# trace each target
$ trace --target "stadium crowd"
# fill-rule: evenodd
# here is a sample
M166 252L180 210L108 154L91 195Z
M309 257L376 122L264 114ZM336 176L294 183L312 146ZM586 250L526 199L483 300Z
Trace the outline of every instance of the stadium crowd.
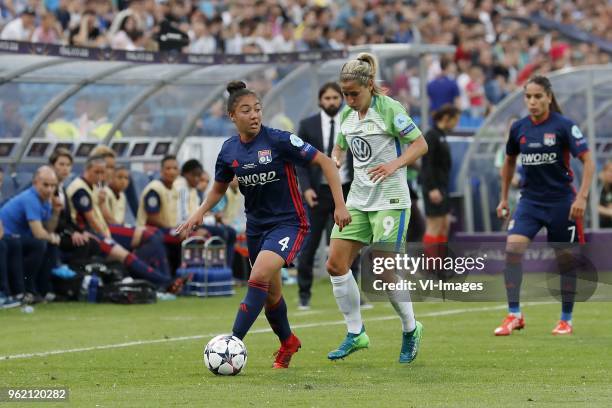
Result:
M350 45L417 42L452 45L458 48L447 64L432 59L429 71L430 81L441 75L450 77L459 92L456 103L464 113L480 118L505 96L532 75L570 66L609 63L609 55L588 42L577 44L566 41L556 32L545 32L535 25L528 25L506 17L511 15L545 17L567 26L574 26L602 39L610 40L612 35L608 29L612 24L612 6L607 0L584 0L569 2L546 0L525 0L497 2L491 0L435 1L389 0L200 0L1 0L0 6L1 39L129 50L180 50L191 53L266 53L334 49L342 49ZM418 88L410 81L413 74L400 66L389 81L390 95L410 107L418 96Z

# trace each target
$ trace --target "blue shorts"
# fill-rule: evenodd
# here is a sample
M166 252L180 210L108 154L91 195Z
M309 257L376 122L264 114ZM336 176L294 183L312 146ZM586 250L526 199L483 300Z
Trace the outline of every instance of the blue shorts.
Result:
M568 243L584 243L584 233L582 220L576 221L568 219L573 200L568 200L552 203L537 202L529 199L521 198L508 226L508 233L520 235L533 239L543 226L547 228L547 238L548 242Z
M272 251L280 256L285 260L286 266L290 266L292 262L304 246L309 235L309 227L296 224L280 224L267 228L263 228L247 225L246 238L247 236L247 244L251 265L254 265L259 252L266 250Z

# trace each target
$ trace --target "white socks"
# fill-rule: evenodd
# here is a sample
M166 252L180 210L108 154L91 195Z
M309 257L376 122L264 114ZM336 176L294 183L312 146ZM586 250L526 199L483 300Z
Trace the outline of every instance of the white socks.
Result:
M344 315L347 328L349 333L356 334L360 333L363 325L360 307L360 294L358 286L350 270L345 275L339 276L330 276L333 287L333 292L340 310Z
M401 319L403 332L412 332L416 327L416 322L413 309L412 303L410 300L406 301L399 301L403 297L409 297L408 292L404 291L394 291L389 290L387 293L390 302L393 307Z

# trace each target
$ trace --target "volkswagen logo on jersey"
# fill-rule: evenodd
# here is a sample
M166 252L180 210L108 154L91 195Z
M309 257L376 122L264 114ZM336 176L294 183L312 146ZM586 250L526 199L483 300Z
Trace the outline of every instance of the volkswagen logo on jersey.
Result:
M351 142L351 150L355 158L360 161L364 162L370 159L372 154L372 149L368 142L364 139L360 137L354 137Z
M556 135L553 133L545 133L544 136L543 140L543 144L546 146L554 146L556 142Z
M272 162L272 155L271 150L262 150L258 151L258 159L260 164L267 164Z

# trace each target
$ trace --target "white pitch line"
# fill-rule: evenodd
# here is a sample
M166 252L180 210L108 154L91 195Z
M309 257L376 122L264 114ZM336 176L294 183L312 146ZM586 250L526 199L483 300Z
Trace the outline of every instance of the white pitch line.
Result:
M0 356L0 361L31 358L36 357L44 357L63 354L123 348L135 346L184 341L195 340L207 338L211 338L222 333L209 333L209 334L175 337L159 339L144 340L95 346L40 352ZM477 308L470 308L446 310L419 314L417 317L433 317L453 315L457 314L481 312L506 309L505 305ZM343 319L334 321L311 323L291 325L295 329L301 329L325 326L341 325L346 323ZM398 315L391 315L365 319L364 322L374 322L398 319ZM249 330L249 334L259 334L272 332L271 328ZM556 303L559 302L526 302L522 306L531 306Z

